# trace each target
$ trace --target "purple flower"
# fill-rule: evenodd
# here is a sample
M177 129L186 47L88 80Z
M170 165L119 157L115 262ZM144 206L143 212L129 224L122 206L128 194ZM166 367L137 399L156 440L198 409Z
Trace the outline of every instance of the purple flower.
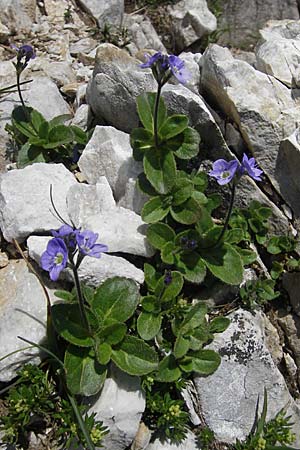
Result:
M255 180L260 181L261 181L261 177L260 177L263 173L263 171L257 168L257 164L255 160L253 157L249 159L245 153L243 157L242 163L240 169L240 173L243 174L246 172L251 177Z
M83 255L92 256L90 257L100 258L102 252L106 252L108 251L108 247L106 245L102 244L96 244L96 242L98 238L98 233L94 233L91 231L87 230L82 232L78 232L76 235L76 240L80 251Z
M188 81L190 77L190 73L188 71L185 67L185 62L181 59L175 55L171 55L168 57L170 69L172 73L177 79L180 83L184 84Z
M18 47L13 44L13 45L10 46L16 50L17 50L17 60L20 61L24 58L25 58L25 62L26 66L30 59L35 59L36 55L35 55L33 47L29 45L25 44L18 48Z
M41 266L44 270L48 271L50 275L50 279L53 281L57 280L61 271L66 267L68 259L68 251L65 242L60 238L54 238L49 241L47 247L46 251L42 254L41 259Z
M57 231L55 230L51 230L51 234L55 237L62 238L67 236L74 232L74 231L73 227L67 224L63 224Z
M185 84L188 80L190 75L188 71L186 70L184 61L178 57L174 55L165 55L160 52L157 52L152 56L148 54L145 55L147 59L146 62L140 65L141 68L151 68L156 79L158 83L163 85L169 80L172 75L176 77L179 82Z
M172 280L172 274L170 270L168 270L165 272L164 283L167 286L171 284Z
M236 160L232 160L228 162L227 161L223 159L219 159L213 163L213 169L209 173L210 176L215 177L219 185L223 185L227 184L232 180L240 166L239 162Z

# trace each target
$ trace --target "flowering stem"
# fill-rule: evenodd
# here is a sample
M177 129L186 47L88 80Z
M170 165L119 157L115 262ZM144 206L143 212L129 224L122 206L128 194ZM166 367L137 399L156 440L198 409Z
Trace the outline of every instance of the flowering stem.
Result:
M155 146L157 149L159 144L158 135L158 112L160 97L161 93L162 85L159 81L155 100L154 113L153 120L154 118L154 132Z
M231 215L233 207L235 194L235 183L233 182L231 186L231 195L230 202L226 218L223 228L217 240L212 244L206 247L202 247L199 249L208 249L216 247L219 244L228 228L229 222Z
M73 273L75 285L77 293L78 299L79 308L81 319L83 325L88 331L91 335L91 330L90 325L87 318L84 306L84 299L83 297L79 279L78 274L77 268L74 264L72 258L70 258L71 260L71 265Z

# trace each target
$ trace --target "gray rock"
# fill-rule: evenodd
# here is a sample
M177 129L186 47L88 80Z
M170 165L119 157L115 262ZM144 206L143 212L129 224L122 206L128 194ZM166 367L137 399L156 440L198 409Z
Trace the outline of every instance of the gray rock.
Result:
M111 371L111 375L106 380L100 395L96 402L92 398L93 405L89 411L96 412L96 420L102 420L109 430L109 434L104 437L103 442L104 449L109 450L123 450L131 444L138 430L141 417L145 408L145 396L140 383L140 379L126 374L113 366Z
M111 127L105 126L96 126L92 137L85 148L78 162L81 171L89 184L96 184L100 177L105 176L113 190L116 202L125 194L126 186L129 178L136 178L138 174L142 172L142 165L134 160L132 156L132 148L130 144L130 135Z
M210 111L202 97L192 92L184 86L180 85L175 86L168 84L163 87L162 95L166 103L169 114L187 114L189 118L189 125L195 128L200 134L202 140L209 148L214 147L222 147L226 146L223 136Z
M132 211L121 207L115 207L114 210L105 211L91 216L86 219L82 225L85 228L98 232L102 242L109 246L109 252L127 253L147 257L151 257L155 252L148 242L146 234L147 225L142 221L141 217Z
M35 275L29 271L26 264L24 260L12 261L4 268L0 270L1 323L0 332L0 337L1 357L14 351L29 346L16 337L20 336L39 344L45 338L46 332L46 327L47 305L45 295L41 286ZM5 359L0 361L0 382L8 382L16 375L16 371L22 367L22 365L29 362L36 363L40 362L39 353L36 348L16 353ZM54 294L54 289L46 288L51 300L55 299Z
M96 56L93 77L88 86L87 93L87 102L91 107L95 115L103 118L111 125L123 131L128 132L133 128L138 126L138 116L136 110L136 97L144 91L156 91L156 83L150 69L143 69L139 68L140 62L132 57L125 51L118 48L111 44L103 44L98 47Z
M280 189L280 184L276 172L276 167L280 141L294 131L296 124L300 119L300 109L296 104L289 89L272 77L257 71L247 63L233 58L229 50L213 44L207 49L202 58L202 86L204 90L237 125L242 135L262 169L270 177L276 188Z
M8 29L6 25L4 25L0 20L0 43L5 43L7 40L10 34L10 30Z
M288 344L288 348L292 351L292 355L297 367L295 377L293 381L297 380L298 386L300 382L300 319L298 315L292 314L287 314L284 310L279 312L278 322L284 331L285 336Z
M0 175L0 227L6 240L11 242L14 239L22 242L29 234L37 232L43 232L61 227L61 222L55 215L50 199L50 185L52 185L53 200L56 208L59 212L61 216L67 219L66 195L70 186L77 184L74 176L61 164L36 163L23 169L13 170Z
M215 16L208 8L206 0L182 0L174 5L167 6L171 19L171 24L173 28L173 32L177 48L180 51L192 44L203 36L216 30L217 26L217 21Z
M201 399L201 409L206 423L214 432L217 439L226 442L233 442L237 439L243 440L249 434L255 418L255 413L258 395L261 399L260 406L261 411L263 391L265 387L268 394L268 409L267 420L273 418L282 407L287 407L287 412L292 416L294 424L293 431L298 433L298 428L300 417L300 411L289 392L282 375L275 365L267 348L263 323L262 313L251 313L241 309L230 314L231 324L224 333L216 336L213 342L209 347L219 352L222 358L221 364L215 373L207 377L196 377L194 381L198 394ZM299 436L296 445L300 445Z
M161 442L159 439L157 439L147 447L146 446L146 450L201 450L201 449L197 443L196 437L195 436L192 432L188 432L187 437L182 443L178 444L173 443L173 444L168 441Z
M23 31L27 32L31 31L32 26L36 19L36 8L37 8L35 0L0 0L1 21L5 24L8 28L11 34L16 34Z
M74 116L71 121L71 125L74 125L80 128L85 131L87 130L90 124L92 117L91 118L91 113L89 105L85 104L83 104L79 106L79 107L76 111Z
M280 145L277 162L276 163L276 175L279 182L282 194L292 209L296 217L300 218L300 184L299 179L300 157L300 129L298 128L292 135L283 140Z
M300 49L300 26L299 21L294 21L287 20L283 21L269 21L266 28L260 30L261 40L256 49L256 69L273 76L289 87L300 87L300 68L299 70L300 57L299 53Z
M100 28L106 24L121 25L122 20L124 11L124 0L111 0L108 2L104 0L80 0L78 2L85 11L92 15L97 22Z
M284 289L287 291L290 299L290 302L292 306L295 313L300 316L300 273L298 272L291 272L293 273L285 272L282 279Z
M79 277L82 282L94 287L96 287L107 279L115 276L119 276L132 279L141 285L144 281L144 275L143 271L137 268L132 264L123 258L103 253L100 259L96 258L85 258L79 268ZM42 253L46 250L47 244L51 238L50 237L34 236L30 236L27 241L28 248L30 257L40 264L40 260ZM69 281L73 281L73 276L70 270L66 269L61 274L61 278Z
M220 30L224 30L217 42L223 45L229 45L233 47L244 48L248 48L257 42L259 35L259 31L265 24L268 20L299 19L299 12L297 4L297 0L264 0L263 2L255 0L232 0L228 2L222 2L222 13L218 20L218 26Z
M133 211L138 214L140 214L143 207L146 201L149 200L149 196L143 193L138 187L136 178L129 178L127 182L124 196L121 198L117 204L122 207Z
M88 53L92 51L93 49L97 47L98 43L95 39L88 37L86 37L78 40L70 45L70 54L74 56L78 55L80 53Z
M143 49L151 49L162 52L166 53L167 52L150 20L142 15L136 14L125 14L123 21L122 26L128 29L130 36L130 48L134 48L131 45L133 42L136 51Z
M53 80L59 88L60 87L72 83L76 83L76 75L70 63L66 61L57 61L46 64L43 69L47 76Z
M189 74L188 81L183 85L196 94L199 94L200 78L200 60L202 56L200 53L183 52L178 56L185 62L185 66ZM179 82L174 81L175 84L178 84ZM174 76L172 80L176 80Z

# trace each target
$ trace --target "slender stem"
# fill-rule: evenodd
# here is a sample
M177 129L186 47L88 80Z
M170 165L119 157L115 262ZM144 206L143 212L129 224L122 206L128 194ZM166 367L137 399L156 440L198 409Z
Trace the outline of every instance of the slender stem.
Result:
M30 119L28 116L28 112L24 101L23 98L21 90L20 77L21 74L18 70L17 73L17 85L18 93L23 109L26 116L26 117Z
M158 83L158 86L155 100L154 113L154 132L155 146L157 149L159 144L158 133L158 114L159 104L162 86L161 83Z
M83 326L88 330L91 335L91 330L90 325L87 318L84 306L84 299L83 297L79 279L78 274L77 268L71 260L71 264L73 272L76 290L77 292L79 308L81 318Z
M200 247L200 249L208 249L216 247L219 244L223 237L228 227L233 207L235 194L235 183L232 183L231 190L231 195L230 202L226 218L223 228L217 240L212 244L206 247Z

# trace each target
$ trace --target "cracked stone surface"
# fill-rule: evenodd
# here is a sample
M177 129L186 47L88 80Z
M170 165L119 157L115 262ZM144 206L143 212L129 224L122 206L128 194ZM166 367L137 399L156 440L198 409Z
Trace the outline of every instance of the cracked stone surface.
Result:
M275 365L266 345L262 313L253 314L244 310L240 309L228 315L232 322L225 332L216 336L209 348L219 352L222 359L220 366L215 373L207 377L195 377L194 382L201 401L201 407L206 423L214 432L217 439L226 442L233 442L237 439L243 440L249 433L253 424L258 396L262 398L265 387L268 394L268 413L267 420L272 419L281 408L287 407L288 414L292 415L294 424L293 431L298 433L298 440L295 445L300 445L299 427L300 419L300 410L291 396L282 375Z

